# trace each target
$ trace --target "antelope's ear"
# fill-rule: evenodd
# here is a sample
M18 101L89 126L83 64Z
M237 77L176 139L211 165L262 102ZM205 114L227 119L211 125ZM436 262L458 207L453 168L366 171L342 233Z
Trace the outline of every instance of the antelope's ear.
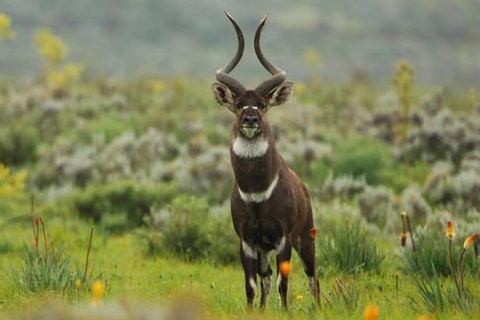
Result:
M285 103L288 101L292 94L293 88L293 82L288 81L283 83L274 90L270 92L267 96L267 100L270 107L280 105Z
M230 111L234 112L235 108L234 107L234 95L230 89L225 85L218 82L213 82L211 88L214 96L217 102L221 105L228 108Z

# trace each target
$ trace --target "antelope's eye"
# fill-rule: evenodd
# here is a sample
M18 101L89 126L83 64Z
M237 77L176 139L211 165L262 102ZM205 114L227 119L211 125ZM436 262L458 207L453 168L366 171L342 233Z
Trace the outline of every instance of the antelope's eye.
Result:
M262 110L266 108L266 105L264 104L259 104L259 109L261 109Z
M236 107L238 109L240 109L244 107L240 104L237 104Z

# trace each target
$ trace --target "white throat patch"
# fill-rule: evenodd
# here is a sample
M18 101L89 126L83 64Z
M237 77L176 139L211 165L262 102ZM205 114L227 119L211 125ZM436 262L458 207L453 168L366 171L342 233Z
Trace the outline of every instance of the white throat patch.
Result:
M238 157L245 158L253 158L260 157L266 154L269 147L269 143L264 139L259 138L250 140L244 138L239 135L234 141L232 147L233 151Z
M266 201L269 199L278 182L279 176L277 175L270 185L266 190L262 192L258 192L246 193L241 190L239 186L238 189L241 197L244 202L254 202L258 203Z

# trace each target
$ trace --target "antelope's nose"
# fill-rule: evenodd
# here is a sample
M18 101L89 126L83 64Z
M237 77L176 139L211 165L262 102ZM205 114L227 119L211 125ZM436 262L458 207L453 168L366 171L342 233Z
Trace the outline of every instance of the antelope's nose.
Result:
M251 126L257 125L258 123L258 118L255 116L246 116L244 119L244 125Z

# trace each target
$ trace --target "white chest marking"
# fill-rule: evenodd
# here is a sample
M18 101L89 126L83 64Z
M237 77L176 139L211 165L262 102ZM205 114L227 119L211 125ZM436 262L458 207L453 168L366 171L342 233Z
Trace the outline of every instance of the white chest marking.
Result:
M253 158L260 157L265 155L269 147L269 143L264 139L259 138L257 139L249 140L239 136L234 141L232 147L233 151L238 157L245 158Z
M262 192L258 192L246 193L241 190L239 186L238 189L241 197L244 202L254 202L258 203L263 202L268 200L272 194L278 182L279 176L277 175L270 185L266 190Z

